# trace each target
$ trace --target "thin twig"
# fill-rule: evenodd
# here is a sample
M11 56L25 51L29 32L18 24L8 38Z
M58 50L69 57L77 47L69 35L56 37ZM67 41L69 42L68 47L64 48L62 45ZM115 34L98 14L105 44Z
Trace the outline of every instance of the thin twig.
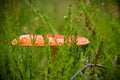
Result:
M102 66L101 64L90 64L83 66L80 70L73 75L70 80L74 80L79 74L85 79L83 80L87 80L86 79L83 73L84 73L85 70L90 67L95 67L106 68L106 66Z

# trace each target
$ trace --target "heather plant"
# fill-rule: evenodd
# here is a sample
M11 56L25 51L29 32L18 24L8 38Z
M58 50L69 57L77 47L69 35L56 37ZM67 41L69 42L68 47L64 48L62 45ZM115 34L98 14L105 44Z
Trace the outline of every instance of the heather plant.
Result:
M0 15L0 42L0 57L1 55L0 62L0 79L3 80L119 80L120 66L120 51L119 53L120 48L119 37L120 33L119 12L119 6L116 0L101 1L91 0L74 0L76 1L71 0L66 2L67 10L62 12L67 12L63 17L60 24L56 27L57 21L55 23L54 17L53 19L43 10L39 6L40 1L24 0L26 1L17 1L13 0L13 2L9 1L7 4L6 0L2 2L5 5L1 5L0 10L1 10ZM63 46L50 47L49 45L43 46L45 47L30 46L12 45L11 41L15 38L18 39L20 35L27 34L42 34L44 38L46 44L47 44L46 33L57 34L63 34L65 38L65 42ZM73 45L69 47L67 41L70 34L75 36L80 35L84 36L89 39L89 44L81 46L77 46L74 38L72 39ZM52 15L56 15L55 11ZM53 0L54 3L58 1ZM52 8L49 5L48 8ZM58 8L55 6L55 10ZM58 4L60 3L56 3L56 5ZM55 16L58 17L60 16Z

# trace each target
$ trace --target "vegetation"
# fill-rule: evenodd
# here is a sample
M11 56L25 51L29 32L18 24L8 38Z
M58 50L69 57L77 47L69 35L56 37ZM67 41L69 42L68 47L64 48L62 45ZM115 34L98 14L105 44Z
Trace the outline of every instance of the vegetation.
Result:
M120 12L119 0L99 0L101 1L95 0L60 0L62 1L57 0L53 0L53 2L48 0L28 0L20 1L12 0L14 1L8 0L1 0L0 11L0 57L0 80L69 80L69 79L73 80L72 78L75 73L81 70L83 71L73 79L78 80L120 80L119 72L120 74L120 41L119 43L120 37L120 22L119 24L120 18ZM88 38L90 42L88 45L82 46L77 46L75 45L71 46L65 45L61 47L52 48L49 46L43 47L45 48L31 46L31 47L13 46L11 43L14 38L18 38L20 35L27 34L39 34L46 35L47 33L58 34L56 33L63 34L66 38L70 35L80 35L84 36ZM86 65L94 64L84 70L83 70L86 66Z

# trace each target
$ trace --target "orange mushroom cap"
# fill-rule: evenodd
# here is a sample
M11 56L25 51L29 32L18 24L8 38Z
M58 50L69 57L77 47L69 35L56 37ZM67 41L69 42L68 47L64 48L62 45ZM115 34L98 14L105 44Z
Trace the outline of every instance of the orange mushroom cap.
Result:
M33 35L32 35L26 34L28 35L23 35L19 37L19 41L20 45L25 46L32 46L32 43Z
M17 39L15 39L12 41L12 45L17 45L18 44Z
M82 46L80 45L85 45L89 43L89 40L86 38L82 36L77 36L76 40L76 42L77 40L76 45Z
M35 41L35 45L38 46L44 46L44 39L42 35L36 35Z
M55 39L52 34L47 34L48 44L48 45L52 46L56 46L57 45L55 41Z
M45 46L45 41L43 36L41 35L35 35L28 34L24 35L21 35L18 39L14 39L12 42L12 45L18 45L18 44L22 46L38 46L42 47ZM47 34L46 36L48 40L48 45L51 46L58 46L56 45L61 46L64 44L64 36L59 34L55 34L54 36L51 34ZM70 36L69 35L68 41L68 45L72 46L70 45L72 45L72 40L70 39L75 38L76 42L76 45L80 46L85 45L89 43L89 40L86 38L82 36L76 36L76 38L74 35Z
M55 34L55 37L54 35L57 45L62 46L64 43L64 36L59 34Z

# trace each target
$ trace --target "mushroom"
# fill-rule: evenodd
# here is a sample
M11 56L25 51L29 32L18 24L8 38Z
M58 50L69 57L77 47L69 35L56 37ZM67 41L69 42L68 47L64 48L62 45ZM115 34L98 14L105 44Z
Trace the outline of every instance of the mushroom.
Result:
M41 47L45 46L45 41L43 36L38 34L37 35L27 34L25 35L21 35L18 39L14 39L12 42L12 45L16 45L27 46L37 46ZM54 36L51 34L47 34L46 37L48 41L47 42L49 43L46 43L50 46L60 46L64 45L64 36L60 34L55 34ZM89 40L86 38L82 36L76 36L76 37L73 35L72 35L68 37L68 41L67 41L69 46L72 46L73 44L72 39L75 39L76 41L76 45L80 46L85 45L89 43Z
M25 35L21 35L18 39L14 39L12 42L12 45L16 45L27 46L34 46L43 47L49 45L50 46L52 50L52 55L51 53L52 59L52 61L53 65L55 61L55 57L56 55L58 50L57 46L63 46L65 41L64 39L64 35L59 34L55 34L54 36L51 34L47 34L46 37L47 41L47 45L45 45L45 41L43 36L38 34L36 35L27 34ZM78 36L73 35L69 36L67 40L68 46L72 46L74 44L78 46L80 46L85 45L89 43L89 40L86 38L82 36ZM48 66L46 66L44 67L47 68L48 71ZM72 41L75 40L75 43Z

